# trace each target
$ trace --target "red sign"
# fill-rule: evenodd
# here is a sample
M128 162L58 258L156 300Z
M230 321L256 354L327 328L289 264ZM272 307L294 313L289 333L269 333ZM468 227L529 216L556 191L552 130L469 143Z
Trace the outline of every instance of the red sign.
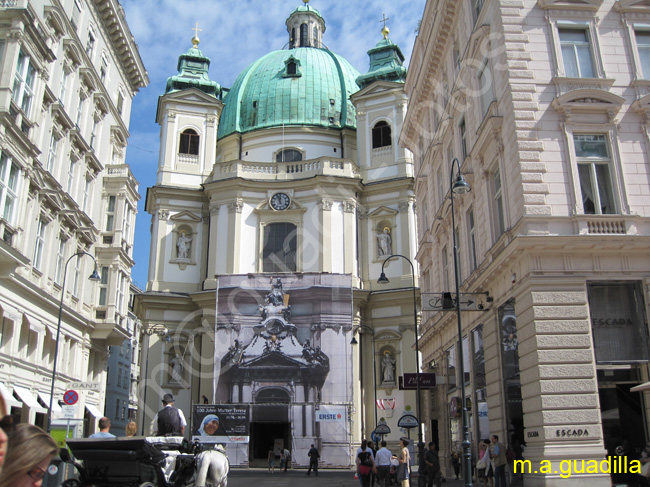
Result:
M78 393L73 390L69 390L64 393L63 400L66 405L73 405L78 401L79 397Z
M399 377L399 390L408 390L417 389L417 374L413 373L405 373L404 375ZM420 373L420 389L429 389L436 386L436 382L435 377L435 373Z

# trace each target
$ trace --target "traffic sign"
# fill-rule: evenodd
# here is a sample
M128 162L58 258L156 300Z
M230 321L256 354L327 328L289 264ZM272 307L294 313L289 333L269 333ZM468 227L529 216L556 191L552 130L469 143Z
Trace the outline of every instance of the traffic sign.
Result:
M69 390L64 393L63 400L66 405L75 405L79 398L79 396L77 392L73 390Z
M63 419L74 419L76 415L77 409L78 408L74 405L63 405L62 408L63 415Z

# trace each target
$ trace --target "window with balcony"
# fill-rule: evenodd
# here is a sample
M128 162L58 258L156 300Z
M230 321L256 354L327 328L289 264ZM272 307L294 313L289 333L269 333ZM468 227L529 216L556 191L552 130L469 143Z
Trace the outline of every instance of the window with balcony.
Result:
M116 291L116 312L121 315L125 315L125 307L124 309L127 277L123 272L119 272L118 279L118 283Z
M179 154L199 155L199 144L200 138L196 131L192 129L186 129L180 134Z
M296 263L297 241L297 226L291 223L285 222L279 222L275 223L270 223L264 226L264 234L262 258L262 272L295 272L297 269Z
M576 157L578 165L578 171L584 214L617 214L614 196L611 171L611 160L605 135L599 134L574 134L574 144Z
M559 27L558 31L564 69L566 77L579 78L591 78L595 77L592 49L588 27L580 28Z
M0 216L12 226L16 217L15 213L17 201L18 189L20 170L17 165L13 163L12 158L3 152L0 156Z
M275 156L276 162L297 162L303 160L303 155L300 151L293 149L284 149L277 152Z
M372 148L378 148L390 146L392 145L392 141L391 126L385 121L378 121L372 129Z
M30 118L30 111L34 94L34 86L36 74L36 70L32 65L30 57L25 55L22 49L19 53L13 87L12 98L15 103L19 106L27 117Z

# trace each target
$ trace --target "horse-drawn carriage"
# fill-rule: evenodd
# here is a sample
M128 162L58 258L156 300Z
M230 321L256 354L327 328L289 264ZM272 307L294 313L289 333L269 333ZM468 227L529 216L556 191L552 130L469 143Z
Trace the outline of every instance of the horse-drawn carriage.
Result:
M225 452L220 448L202 451L200 444L190 444L181 437L131 437L133 438L87 439L71 439L66 442L73 457L65 450L61 452L63 461L74 465L80 477L65 480L62 487L168 487L205 486L207 480L215 487L226 487L229 464Z

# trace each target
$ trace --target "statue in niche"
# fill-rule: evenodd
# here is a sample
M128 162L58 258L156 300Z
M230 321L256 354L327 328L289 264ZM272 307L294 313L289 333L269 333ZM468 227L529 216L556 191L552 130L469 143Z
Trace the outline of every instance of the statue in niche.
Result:
M392 245L392 240L390 234L390 230L388 227L384 227L383 232L377 235L378 245L378 256L388 256L392 254L391 243Z
M190 249L190 242L192 241L192 237L188 235L183 231L181 231L177 241L178 259L189 259Z
M382 383L395 383L395 358L394 360L389 352L385 350L384 355L382 362Z
M181 355L177 354L170 360L171 370L172 382L179 383L183 381L183 365Z

